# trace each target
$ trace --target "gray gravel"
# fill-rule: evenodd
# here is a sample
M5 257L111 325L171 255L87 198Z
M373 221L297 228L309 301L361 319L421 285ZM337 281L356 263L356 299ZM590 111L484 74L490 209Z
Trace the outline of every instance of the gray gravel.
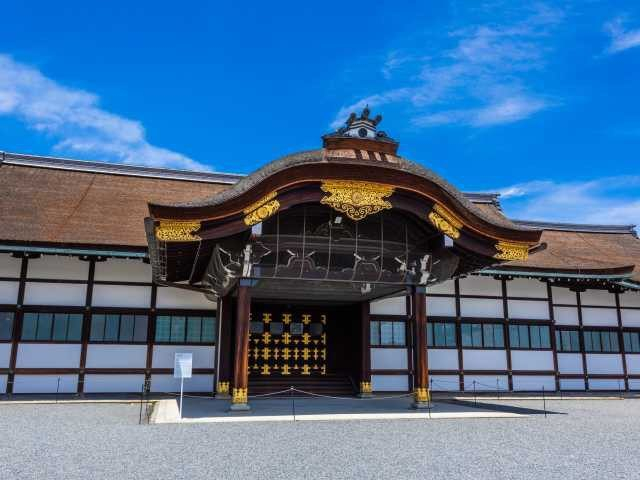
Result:
M137 426L138 405L100 404L16 405L0 404L0 479L32 479L57 478L76 479L183 478L187 479L260 478L375 478L564 479L640 479L640 400L548 401L548 408L561 413L545 417L538 415L523 419L424 420L170 425ZM515 401L499 403L538 409L540 402Z

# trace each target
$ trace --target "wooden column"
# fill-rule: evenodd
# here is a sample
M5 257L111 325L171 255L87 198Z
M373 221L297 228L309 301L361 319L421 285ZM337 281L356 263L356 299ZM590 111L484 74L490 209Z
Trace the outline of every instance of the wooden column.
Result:
M231 410L249 410L248 399L248 359L249 337L250 307L251 300L250 296L250 292L247 280L241 280L238 289L237 303L235 327L234 375Z
M231 352L233 311L232 310L232 297L228 295L219 299L218 308L219 329L218 346L218 363L216 371L217 378L216 393L216 397L229 397L232 372L232 363Z
M413 293L413 316L414 334L416 354L415 376L414 387L414 408L423 408L428 406L429 396L428 370L427 347L426 324L427 319L426 312L426 291L425 287L416 287Z
M361 358L360 375L359 396L363 397L372 395L371 376L370 343L370 303L366 301L361 303Z

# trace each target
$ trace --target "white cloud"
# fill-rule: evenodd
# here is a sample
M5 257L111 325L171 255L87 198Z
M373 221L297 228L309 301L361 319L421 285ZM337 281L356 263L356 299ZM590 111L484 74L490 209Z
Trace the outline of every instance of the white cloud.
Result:
M144 128L140 122L117 115L100 108L97 95L85 91L64 86L47 77L35 68L15 61L9 56L0 54L0 115L17 117L31 128L59 140L55 147L56 151L102 158L101 159L148 166L178 168L194 170L210 170L207 166L191 159L184 155L150 144L146 139Z
M615 176L580 182L556 182L548 180L535 181L512 185L495 190L501 194L502 205L509 217L519 219L563 222L607 224L629 224L640 225L640 176Z
M606 53L613 54L632 48L640 46L640 29L630 30L625 30L625 17L620 16L606 23L604 27L609 34L611 39L610 44L606 50Z

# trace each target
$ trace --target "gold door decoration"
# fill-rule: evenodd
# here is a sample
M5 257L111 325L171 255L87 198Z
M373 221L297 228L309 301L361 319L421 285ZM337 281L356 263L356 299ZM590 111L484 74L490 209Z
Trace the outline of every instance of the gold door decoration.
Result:
M200 240L200 237L194 234L195 231L199 230L201 225L199 221L160 220L155 232L156 238L161 241L168 242L183 242L196 241Z
M321 376L326 374L327 353L326 336L326 315L313 313L269 312L262 312L251 319L262 332L258 333L252 326L250 337L249 360L249 372L251 376L259 377L270 376Z
M393 186L378 183L355 181L329 180L322 182L321 187L322 191L329 194L324 196L320 203L328 205L340 212L345 214L351 219L355 221L361 220L369 215L377 213L384 209L391 209L392 205L386 198L393 194L394 190Z
M252 226L261 222L270 217L277 212L280 207L280 202L276 199L277 191L273 191L258 201L246 208L243 212L245 214L244 223L248 226Z
M501 242L496 243L495 247L498 253L494 255L494 258L504 260L527 260L528 256L528 252L529 248L527 244L518 243L512 242Z
M460 230L464 225L456 217L441 206L437 204L435 204L432 210L428 215L429 220L439 231L453 239L458 239L460 236Z

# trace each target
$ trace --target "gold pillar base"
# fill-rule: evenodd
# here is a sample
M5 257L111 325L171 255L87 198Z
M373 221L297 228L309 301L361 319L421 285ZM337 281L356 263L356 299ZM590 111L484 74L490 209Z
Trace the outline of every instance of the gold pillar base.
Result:
M368 397L372 396L372 391L371 382L361 381L360 383L358 396L361 397Z
M414 390L414 402L412 407L416 409L422 409L430 407L431 393L429 389L419 387Z
M246 388L233 388L232 395L232 399L231 403L230 410L235 411L246 411L250 410L248 403L248 393Z
M217 386L216 387L216 397L225 398L230 398L230 394L229 392L230 386L230 382L218 382Z

